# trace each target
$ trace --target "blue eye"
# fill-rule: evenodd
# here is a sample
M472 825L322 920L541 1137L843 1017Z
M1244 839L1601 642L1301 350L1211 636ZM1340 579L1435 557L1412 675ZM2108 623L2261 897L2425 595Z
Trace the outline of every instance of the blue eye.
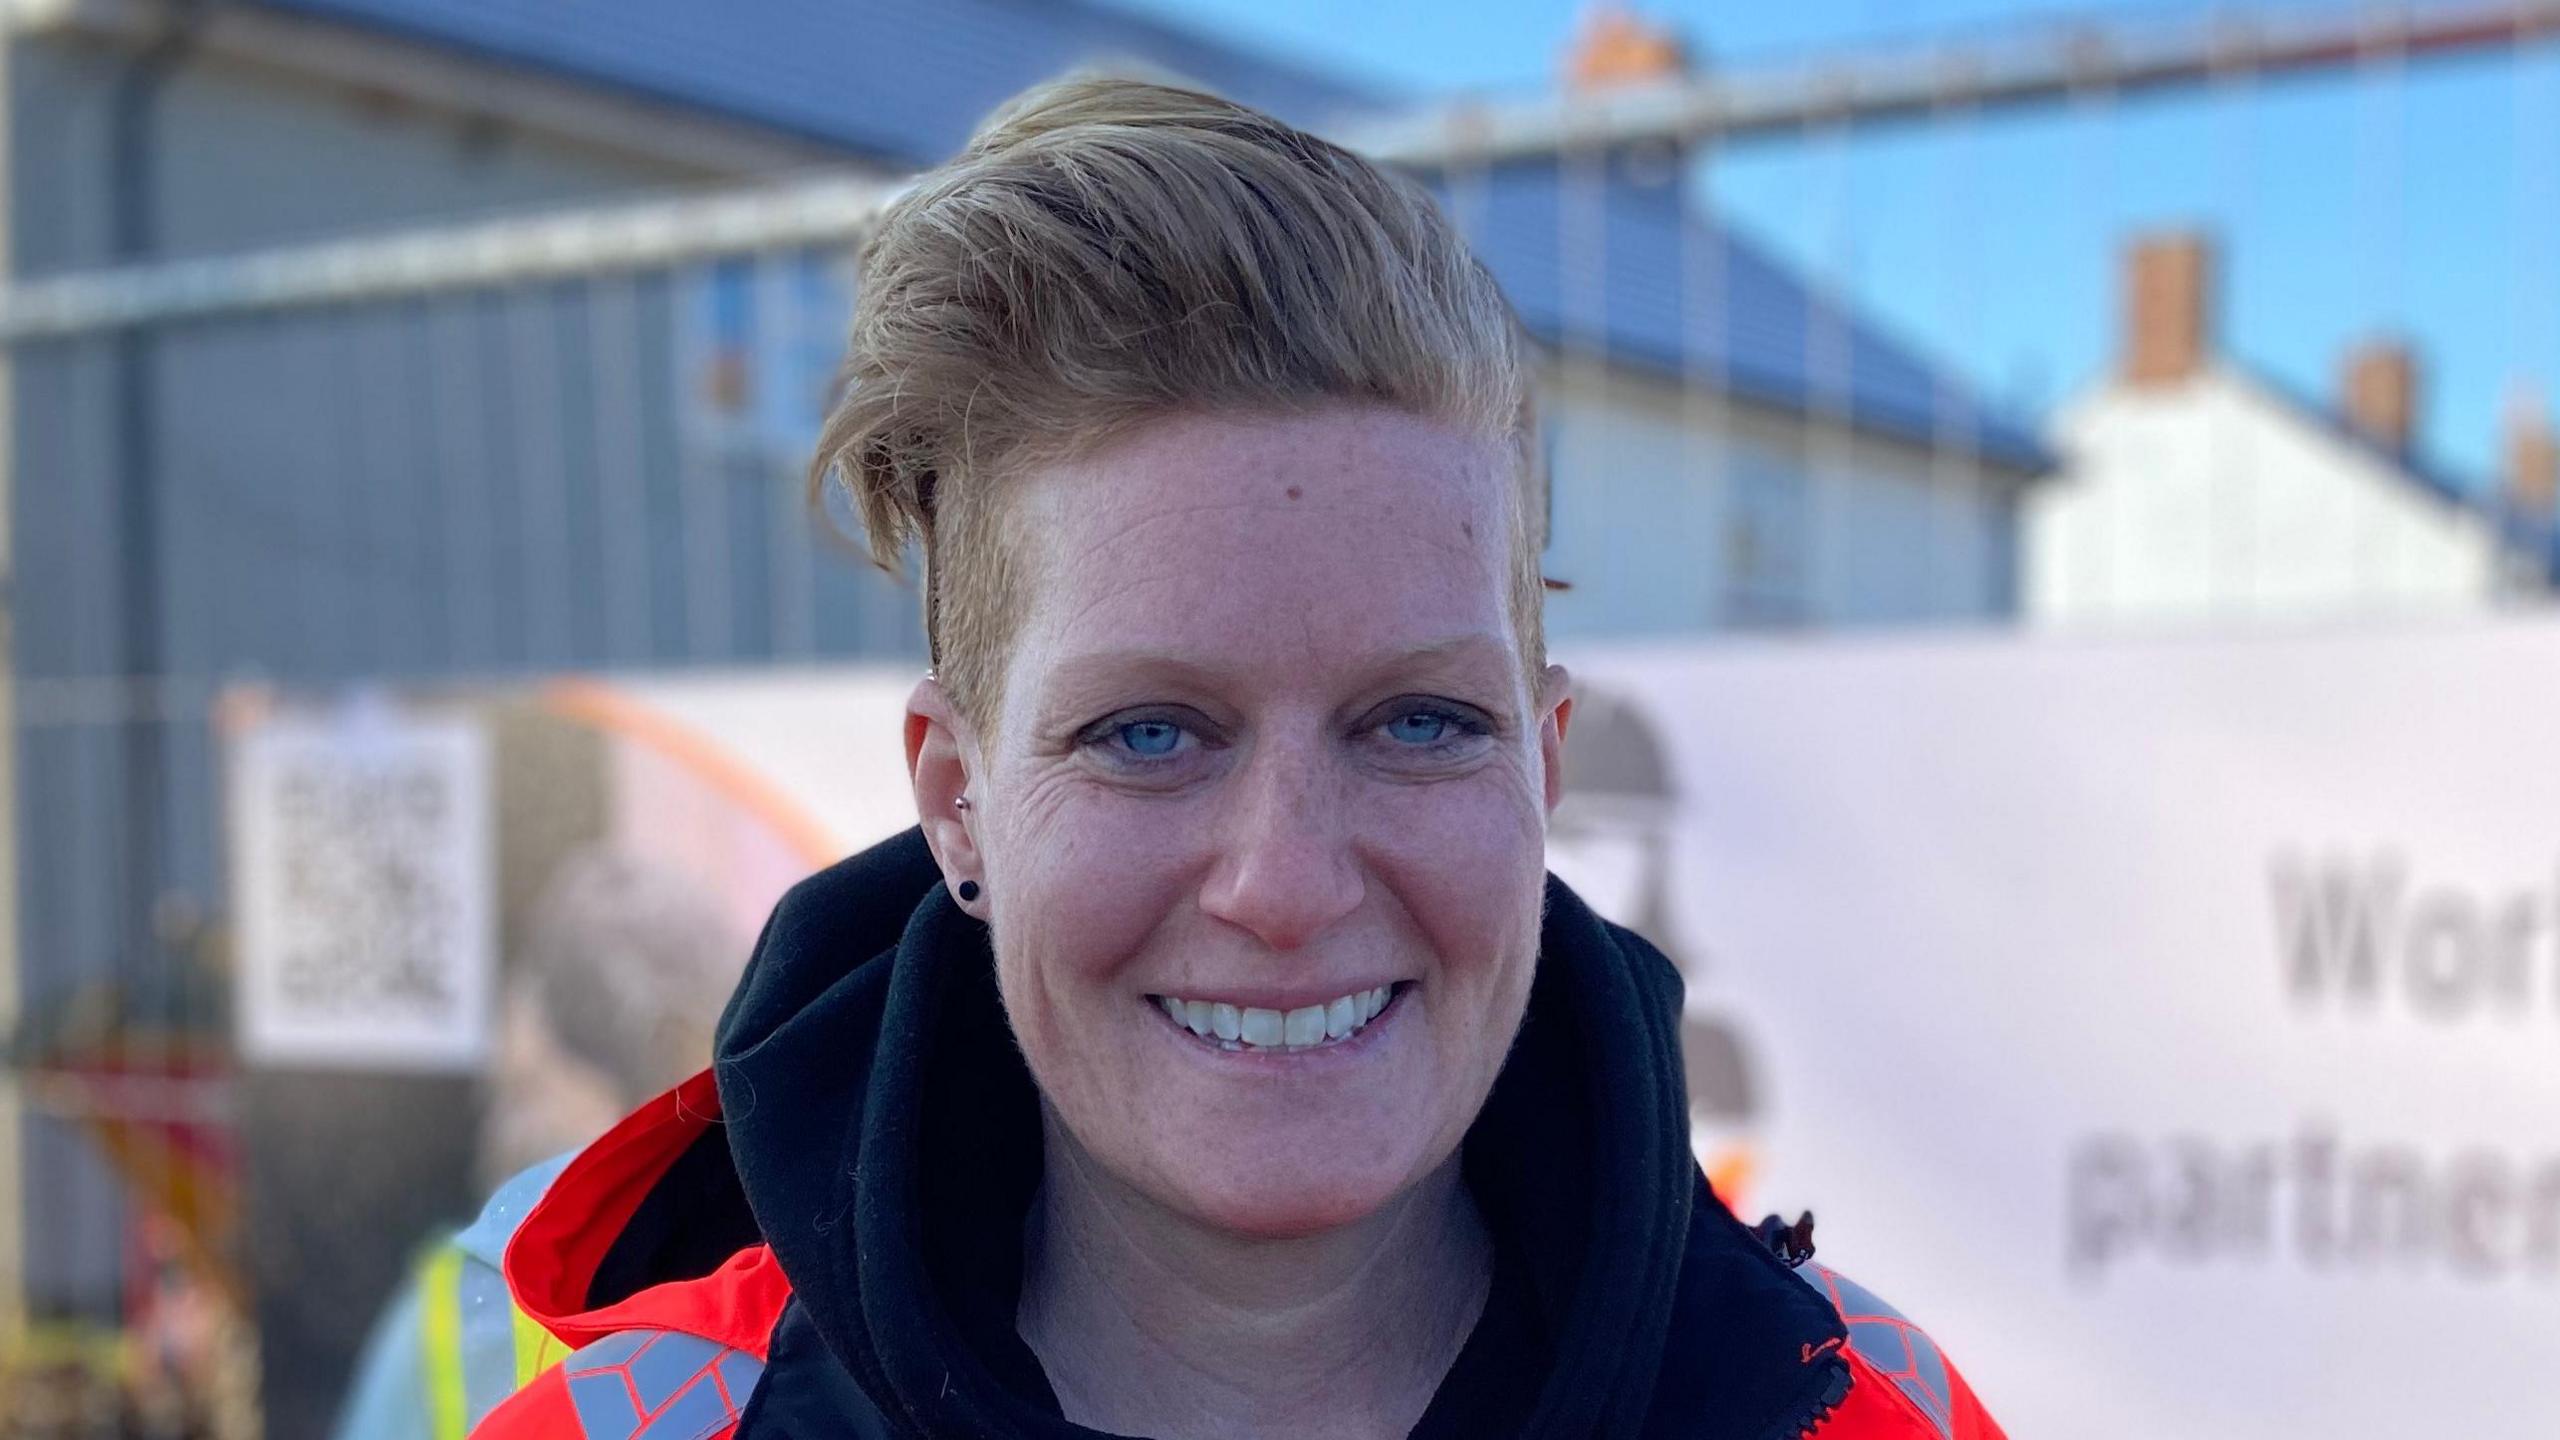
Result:
M1170 721L1151 719L1127 723L1116 727L1116 732L1131 753L1144 757L1154 758L1174 753L1182 733L1181 728Z
M1076 736L1077 746L1099 762L1124 774L1144 773L1166 778L1186 771L1201 749L1214 743L1214 732L1190 716L1123 712L1121 716L1100 719Z
M1388 722L1384 728L1390 737L1404 744L1416 747L1431 747L1454 742L1464 737L1487 734L1487 727L1460 714L1436 708L1422 707L1403 712Z
M1451 717L1436 711L1417 710L1408 712L1390 721L1387 727L1390 734L1399 740L1415 744L1431 744L1443 738L1453 723Z

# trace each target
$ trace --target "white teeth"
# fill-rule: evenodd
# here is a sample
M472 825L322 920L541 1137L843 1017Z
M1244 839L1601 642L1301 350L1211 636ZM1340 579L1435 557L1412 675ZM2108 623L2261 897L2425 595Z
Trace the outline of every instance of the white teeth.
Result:
M1161 996L1154 1000L1176 1024L1226 1048L1302 1049L1337 1042L1356 1034L1389 1005L1394 987L1382 986L1337 997L1328 1003L1301 1007L1290 1011Z

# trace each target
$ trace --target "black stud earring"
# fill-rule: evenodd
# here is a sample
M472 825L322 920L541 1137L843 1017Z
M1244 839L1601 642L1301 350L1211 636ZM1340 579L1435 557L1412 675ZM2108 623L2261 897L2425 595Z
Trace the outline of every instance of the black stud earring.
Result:
M979 884L973 880L963 880L957 888L958 898L964 902L972 902L976 900L980 892Z

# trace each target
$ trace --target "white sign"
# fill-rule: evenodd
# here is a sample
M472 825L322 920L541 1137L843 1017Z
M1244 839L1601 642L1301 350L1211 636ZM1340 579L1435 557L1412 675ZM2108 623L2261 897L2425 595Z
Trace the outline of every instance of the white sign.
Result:
M1690 1108L1702 1159L1745 1216L1813 1209L1819 1253L1931 1330L2017 1440L2380 1440L2560 1437L2560 619L2371 632L2115 641L1966 638L1699 643L1607 650L1558 645L1580 693L1548 862L1599 908L1651 934L1687 974ZM630 685L630 728L745 791L797 799L845 850L914 823L897 737L909 674L846 670Z
M381 1070L472 1069L486 1054L495 939L486 745L473 725L365 710L332 719L286 718L261 724L237 739L231 754L232 863L238 938L237 1009L242 1057L250 1064Z
M2103 1440L2560 1436L2560 623L2539 620L2378 633L2068 643L2007 638L1717 645L1562 655L1587 692L1624 698L1667 758L1666 925L1691 977L1691 1017L1714 1016L1757 1149L1746 1209L1816 1212L1821 1253L1933 1331L2012 1435Z

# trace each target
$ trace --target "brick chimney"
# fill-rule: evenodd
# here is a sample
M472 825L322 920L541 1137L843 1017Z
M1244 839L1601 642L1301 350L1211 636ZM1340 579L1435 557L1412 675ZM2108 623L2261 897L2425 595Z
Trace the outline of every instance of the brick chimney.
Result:
M2407 454L2414 443L2420 379L2415 353L2407 343L2394 339L2379 339L2360 344L2348 352L2341 363L2339 405L2341 414L2350 429L2395 454Z
M2183 382L2200 373L2213 357L2215 255L2210 241L2201 233L2180 231L2138 236L2126 250L2123 274L2122 379L2133 386L2166 386Z
M2554 518L2555 498L2560 496L2560 439L2556 439L2548 413L2530 391L2518 390L2509 403L2506 426L2505 481L2509 503L2519 514L2546 522Z
M1668 27L1650 24L1622 4L1601 0L1587 8L1563 61L1565 88L1578 93L1674 80L1689 72L1689 53L1677 33Z

